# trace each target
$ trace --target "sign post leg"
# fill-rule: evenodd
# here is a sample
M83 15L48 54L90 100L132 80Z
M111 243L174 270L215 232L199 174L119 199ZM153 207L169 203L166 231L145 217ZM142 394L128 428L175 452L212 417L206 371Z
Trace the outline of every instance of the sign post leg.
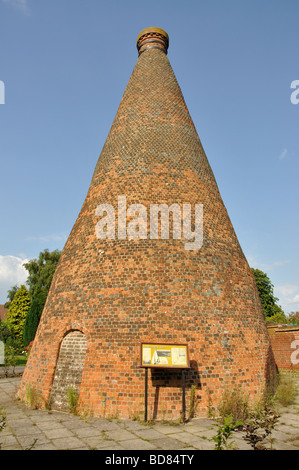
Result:
M145 412L144 419L146 423L147 421L147 409L148 393L148 368L145 368Z
M186 416L186 412L185 395L185 371L186 370L182 369L182 389L183 393L182 398L182 402L183 418L183 422L185 422Z

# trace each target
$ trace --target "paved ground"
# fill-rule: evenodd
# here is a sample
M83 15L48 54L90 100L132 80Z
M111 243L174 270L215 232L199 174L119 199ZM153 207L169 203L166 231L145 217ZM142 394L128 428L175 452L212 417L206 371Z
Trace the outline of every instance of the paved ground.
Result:
M128 420L107 420L99 418L83 419L68 413L27 409L15 396L20 382L20 377L6 378L0 375L0 407L6 414L6 426L0 434L0 441L2 450L65 450L69 449L104 450L201 450L209 450L214 448L215 443L210 440L217 432L216 422L210 419L194 419L186 424L169 424L157 423L150 425ZM295 404L280 410L281 414L272 436L273 440L272 447L278 450L299 450L299 376L297 382L298 397ZM243 438L241 433L234 433L233 438L239 450L253 449Z

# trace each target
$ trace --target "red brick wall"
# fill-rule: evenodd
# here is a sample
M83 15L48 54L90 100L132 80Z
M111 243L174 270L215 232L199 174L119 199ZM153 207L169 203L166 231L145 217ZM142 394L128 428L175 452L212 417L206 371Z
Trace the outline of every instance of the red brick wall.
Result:
M270 326L268 328L270 336L273 351L276 363L278 368L285 369L292 369L299 370L299 327Z

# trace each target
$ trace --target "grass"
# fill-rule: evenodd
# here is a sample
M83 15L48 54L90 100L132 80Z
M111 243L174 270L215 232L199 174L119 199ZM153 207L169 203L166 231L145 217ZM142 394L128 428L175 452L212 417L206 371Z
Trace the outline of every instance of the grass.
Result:
M71 386L67 388L67 399L69 411L74 414L77 414L77 407L79 396L78 391L72 386Z
M27 362L27 357L20 355L18 356L17 357L17 361L16 366L25 366Z
M25 366L27 362L27 357L26 357L22 355L18 355L16 359L16 366ZM0 364L0 367L4 367L4 364Z
M291 372L282 371L279 376L279 383L276 392L275 397L279 404L286 407L294 404L296 397L296 385L294 381L294 376L295 376L294 372L290 371Z

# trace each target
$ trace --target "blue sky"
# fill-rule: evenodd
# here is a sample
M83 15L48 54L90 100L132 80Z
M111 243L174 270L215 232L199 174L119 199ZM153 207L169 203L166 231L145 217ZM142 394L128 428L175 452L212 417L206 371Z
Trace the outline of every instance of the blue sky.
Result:
M125 88L137 60L136 39L140 31L150 25L165 29L170 37L169 58L217 181L223 199L249 264L266 272L275 286L275 294L286 313L299 310L299 260L298 237L299 104L291 103L291 82L299 79L298 56L298 29L299 2L295 0L188 0L182 1L154 0L150 2L110 0L0 0L0 80L5 86L5 104L0 104L0 156L1 166L0 207L0 304L5 302L8 287L26 282L26 272L22 266L23 261L36 257L45 249L62 249L84 201L96 163L116 113Z

